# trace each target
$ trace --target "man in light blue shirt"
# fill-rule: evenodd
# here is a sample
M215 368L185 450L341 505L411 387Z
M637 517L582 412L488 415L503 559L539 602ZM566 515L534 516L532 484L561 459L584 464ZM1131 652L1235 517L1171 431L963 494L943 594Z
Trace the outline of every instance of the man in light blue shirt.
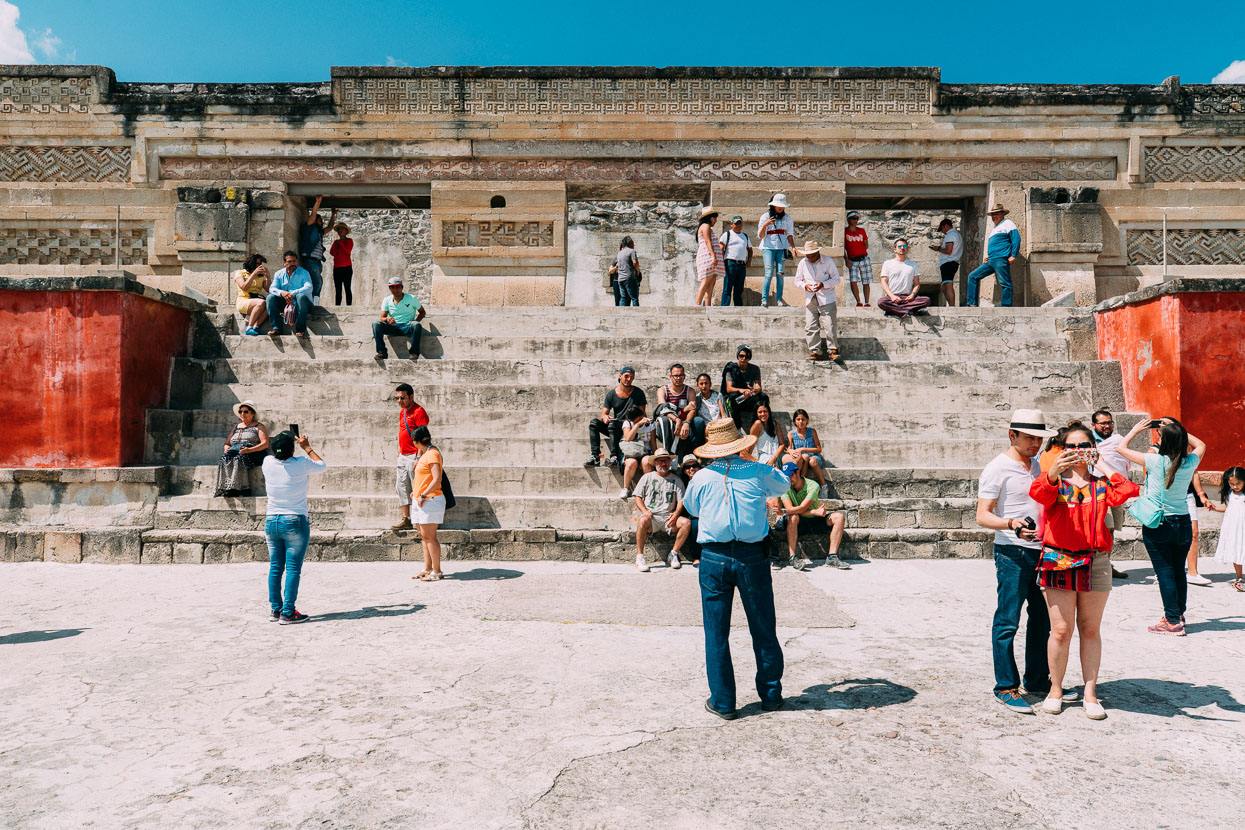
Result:
M748 621L757 663L756 686L763 710L772 711L782 707L781 678L784 658L777 637L771 573L764 550L768 529L766 499L783 495L791 487L788 478L771 466L739 457L757 443L755 435L742 437L730 418L712 421L706 428L707 443L693 451L697 456L714 462L696 473L687 489L683 504L690 514L700 517L697 540L702 548L699 572L706 646L706 664L710 695L704 706L711 713L728 720L736 717L735 681L728 640L734 592L737 587Z
M283 312L287 305L292 303L296 310L295 334L300 337L307 337L307 317L311 307L313 286L309 273L299 265L299 258L294 251L286 251L283 256L284 266L274 274L270 292L265 301L271 326L269 334L275 337L282 333Z

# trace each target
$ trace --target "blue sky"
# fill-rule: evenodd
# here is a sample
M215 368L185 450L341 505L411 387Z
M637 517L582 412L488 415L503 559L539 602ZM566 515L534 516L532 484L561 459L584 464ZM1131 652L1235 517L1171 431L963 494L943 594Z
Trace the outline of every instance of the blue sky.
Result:
M444 64L940 66L944 82L1156 83L1178 73L1184 83L1206 83L1238 61L1230 76L1245 84L1245 43L1225 4L1200 4L1191 18L1182 18L1172 2L1011 2L943 4L941 12L930 2L781 3L743 2L729 6L640 0L617 2L428 2L221 0L0 0L0 61L99 64L113 68L121 81L326 81L330 65L425 65Z

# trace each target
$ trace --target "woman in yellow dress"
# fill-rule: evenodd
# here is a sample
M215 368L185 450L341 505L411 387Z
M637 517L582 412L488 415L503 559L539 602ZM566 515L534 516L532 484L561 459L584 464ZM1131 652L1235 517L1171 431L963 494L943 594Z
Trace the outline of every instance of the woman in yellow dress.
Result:
M245 261L242 268L234 273L234 280L239 290L236 309L239 314L247 318L247 328L244 334L254 336L259 335L259 328L267 319L267 312L264 299L271 284L271 276L266 266L266 257L256 253L249 256Z

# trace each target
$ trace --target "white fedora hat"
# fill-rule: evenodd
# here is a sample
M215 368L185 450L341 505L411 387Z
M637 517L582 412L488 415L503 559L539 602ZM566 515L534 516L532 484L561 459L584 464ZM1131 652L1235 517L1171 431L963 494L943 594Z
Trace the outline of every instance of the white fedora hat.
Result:
M1012 414L1009 429L1026 434L1043 438L1048 438L1056 435L1056 430L1047 429L1044 415L1041 410L1033 409L1016 409Z
M786 195L782 193L776 193L768 204L775 207L780 207L786 209L789 207Z
M820 244L813 240L809 240L797 252L803 256L807 256L816 253L820 253L821 249Z

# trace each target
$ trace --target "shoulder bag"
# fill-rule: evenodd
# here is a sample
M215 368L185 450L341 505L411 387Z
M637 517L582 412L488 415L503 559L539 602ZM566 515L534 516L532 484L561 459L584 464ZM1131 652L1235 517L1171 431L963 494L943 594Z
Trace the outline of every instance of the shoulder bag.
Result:
M453 492L451 482L445 469L443 457L442 472L442 480L441 484L442 494L445 499L445 509L448 510L456 506L456 499ZM404 414L400 412L399 417L413 445L414 443L413 433Z

